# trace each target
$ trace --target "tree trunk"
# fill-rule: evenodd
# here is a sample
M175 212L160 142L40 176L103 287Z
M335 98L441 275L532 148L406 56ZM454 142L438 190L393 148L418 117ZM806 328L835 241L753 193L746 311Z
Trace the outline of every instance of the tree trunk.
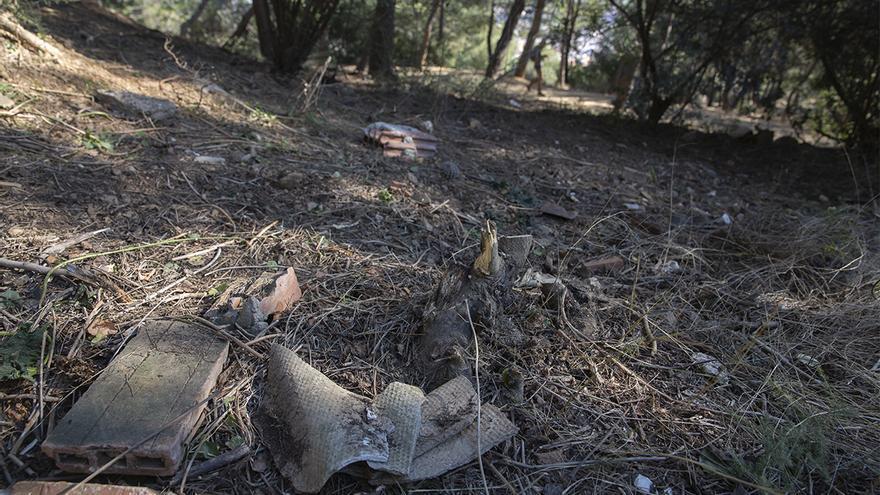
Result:
M276 37L271 18L270 9L267 0L253 0L253 8L257 26L259 45L261 54L267 59L275 63L275 43Z
M544 8L547 0L537 0L534 12L532 23L529 31L526 40L523 50L519 58L514 75L517 77L522 77L524 76L537 35L540 30Z
M490 5L490 11L488 29L487 40L487 60L491 60L492 56L492 38L494 27L495 20L494 15L495 4L495 0L491 0Z
M525 0L513 0L500 37L497 43L494 51L490 56L488 65L486 70L485 77L489 78L493 78L497 72L503 59L507 47L513 35L520 16L525 6Z
M206 8L208 4L211 0L201 0L199 4L194 12L185 22L181 24L180 29L180 35L184 37L188 37L194 24L196 23L203 13Z
M235 30L228 40L224 43L223 48L230 48L234 45L238 38L242 37L246 32L251 19L254 15L254 10L252 5L246 12L238 24Z
M651 104L649 108L647 117L649 122L653 124L659 123L665 113L671 105L673 101L673 98L651 97Z
M445 55L445 10L446 0L441 0L440 5L439 21L438 25L437 40L438 45L440 48L440 53Z
M568 76L569 62L572 39L574 34L580 7L580 0L568 0L566 4L566 15L564 22L562 39L560 45L560 52L561 58L558 73L558 84L565 86L568 82Z
M395 0L377 0L370 43L369 72L374 78L393 78L394 74L393 60L394 54L395 12Z
M418 68L421 69L427 64L428 53L430 45L430 40L433 22L443 0L433 0L430 9L425 25L419 57Z

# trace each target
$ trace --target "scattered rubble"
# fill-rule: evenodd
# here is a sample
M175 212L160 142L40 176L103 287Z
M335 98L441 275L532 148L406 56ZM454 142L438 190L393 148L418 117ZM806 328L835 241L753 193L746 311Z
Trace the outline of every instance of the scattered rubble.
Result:
M433 156L436 152L439 141L435 136L409 126L376 122L369 125L363 130L366 141L382 147L384 151L384 156L392 157L425 158Z
M549 201L545 201L540 208L541 212L547 215L556 217L568 220L574 220L577 216L577 212L567 210L559 205L555 203Z
M637 474L634 480L633 484L637 492L642 494L649 495L653 493L654 485L653 481L649 478L641 474Z
M588 276L593 274L617 271L621 270L625 265L625 260L620 256L613 256L602 258L581 263L578 268L578 272L583 276Z
M720 362L716 358L700 352L695 352L692 357L694 364L700 365L703 371L713 377L716 383L723 386L729 384L729 375Z
M226 159L223 157L203 155L198 155L193 160L194 163L210 165L223 165L226 163Z
M96 100L107 105L115 107L116 109L132 116L139 117L143 115L157 122L171 118L176 114L178 109L176 105L170 101L158 98L151 97L126 91L115 91L99 90L95 95Z
M275 274L264 272L256 280L242 279L236 280L228 285L209 310L205 313L205 317L218 325L236 325L251 335L260 335L268 326L268 320L290 310L303 295L295 272L291 266L283 271Z
M392 383L372 401L344 389L284 347L274 345L268 366L266 395L255 421L281 472L290 480L297 492L318 493L332 474L342 471L380 483L390 480L404 482L432 478L471 461L479 455L516 434L518 430L498 409L489 404L478 405L479 400L468 379L461 377L445 384L426 396L416 387L396 382ZM481 450L477 450L478 430Z
M116 359L109 365L73 407L57 424L42 445L42 451L64 471L88 473L94 471L125 451L132 449L125 456L107 469L108 473L147 475L173 475L183 455L182 444L195 424L226 360L228 344L200 326L169 320L159 320L145 323ZM172 424L167 422L184 414L185 418ZM155 438L139 445L153 434Z

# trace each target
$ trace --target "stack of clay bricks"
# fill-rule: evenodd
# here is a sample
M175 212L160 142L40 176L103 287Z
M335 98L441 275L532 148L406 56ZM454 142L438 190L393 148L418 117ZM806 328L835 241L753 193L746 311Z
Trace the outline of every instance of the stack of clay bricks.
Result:
M412 127L381 122L375 122L364 129L365 140L369 143L383 147L383 156L396 157L419 158L427 158L436 154L439 141L435 136Z

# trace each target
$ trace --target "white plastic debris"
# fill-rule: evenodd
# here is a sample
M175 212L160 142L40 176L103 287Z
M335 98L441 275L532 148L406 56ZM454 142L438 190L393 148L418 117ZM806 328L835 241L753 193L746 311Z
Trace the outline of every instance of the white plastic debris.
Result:
M657 272L665 274L676 273L681 271L681 266L676 260L670 260L657 266Z
M558 277L541 272L533 270L530 267L523 275L521 279L515 284L515 287L522 288L537 288L547 284L553 284L560 281Z
M817 359L809 355L803 353L799 353L795 356L797 360L804 365L811 368L819 368L820 363Z
M695 352L692 357L694 364L700 365L704 372L714 377L719 385L727 385L729 382L729 374L725 371L723 366L716 358L700 352Z
M623 206L628 209L633 211L637 211L642 209L641 205L637 203L624 203Z
M641 474L637 474L633 482L634 486L639 493L646 494L650 495L653 490L653 481L649 478Z
M731 225L733 222L733 220L729 214L725 212L721 215L720 220L720 221L726 225Z
M211 156L205 155L201 155L194 158L194 163L212 165L223 165L226 163L226 159L222 157Z
M518 109L522 108L522 106L518 101L514 99L510 99L509 102L509 104L513 107Z

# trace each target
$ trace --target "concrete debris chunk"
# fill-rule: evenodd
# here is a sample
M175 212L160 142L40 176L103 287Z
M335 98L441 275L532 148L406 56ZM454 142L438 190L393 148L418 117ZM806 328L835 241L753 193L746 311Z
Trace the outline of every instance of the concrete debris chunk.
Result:
M76 486L76 483L66 482L44 481L21 481L12 486L8 492L0 490L0 494L19 495L59 495ZM86 483L75 490L68 492L80 495L155 495L158 493L148 488L142 487L115 485L107 485Z
M319 492L332 474L342 470L352 475L368 478L372 482L405 482L431 478L472 461L479 455L516 434L518 430L498 409L489 404L478 405L478 398L469 380L463 376L451 381L425 396L419 388L396 382L391 384L372 401L345 390L286 348L275 344L272 349L268 370L266 396L255 421L279 469L299 492L312 493ZM478 410L479 414L480 449L477 448Z
M174 474L183 455L183 443L190 433L206 404L201 403L210 395L227 356L228 344L206 328L172 320L146 322L134 337L54 428L42 445L42 451L64 471L88 473L102 466L113 458L161 430L155 438L134 449L105 471L109 473L164 476ZM185 414L185 418L169 425L170 421Z
M720 361L709 355L699 352L692 353L692 359L695 364L700 366L705 373L711 375L717 384L724 386L728 385L730 377L728 373L724 368Z
M366 142L381 146L384 150L384 155L391 157L423 158L430 157L436 154L439 139L432 135L410 126L380 122L375 122L363 129Z

